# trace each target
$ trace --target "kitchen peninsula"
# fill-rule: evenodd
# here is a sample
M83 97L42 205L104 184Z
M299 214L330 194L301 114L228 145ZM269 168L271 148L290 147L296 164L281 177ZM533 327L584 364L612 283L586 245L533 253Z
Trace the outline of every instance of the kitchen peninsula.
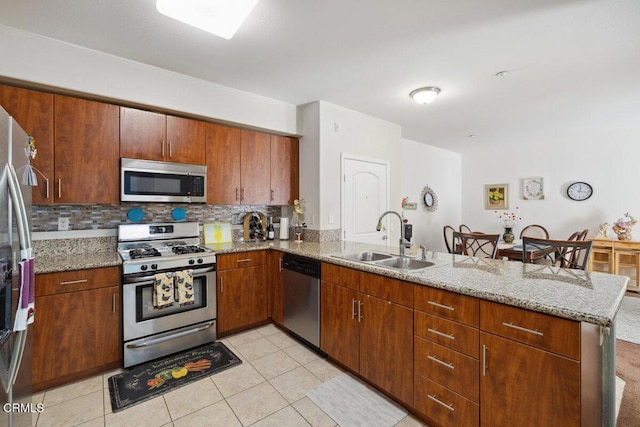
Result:
M290 253L322 261L321 348L329 357L434 425L499 425L537 423L552 419L563 425L611 425L614 416L615 350L615 318L629 278L601 273L565 270L539 265L428 252L427 259L433 266L408 272L345 259L346 255L370 251L388 252L389 248L349 242L318 243L286 241L210 245L217 255L266 250L275 257ZM273 301L270 315L275 323L282 324L277 314L279 287L276 262L267 261ZM336 336L349 353L349 361L335 351L332 343ZM40 266L64 271L65 265L59 262L48 263L44 256ZM362 304L362 318L354 319L352 305ZM67 269L80 269L81 255ZM105 255L105 262L112 265L114 257ZM93 253L91 268L99 266Z

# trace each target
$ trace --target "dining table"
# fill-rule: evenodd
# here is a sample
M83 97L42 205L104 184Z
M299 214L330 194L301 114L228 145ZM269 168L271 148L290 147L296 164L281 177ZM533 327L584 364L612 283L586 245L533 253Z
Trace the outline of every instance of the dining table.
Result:
M496 256L497 259L507 259L511 261L523 261L523 247L522 240L514 240L513 243L500 242L497 249ZM548 251L543 248L538 248L534 247L536 249L526 250L526 261L532 262L537 259L541 259L548 255Z

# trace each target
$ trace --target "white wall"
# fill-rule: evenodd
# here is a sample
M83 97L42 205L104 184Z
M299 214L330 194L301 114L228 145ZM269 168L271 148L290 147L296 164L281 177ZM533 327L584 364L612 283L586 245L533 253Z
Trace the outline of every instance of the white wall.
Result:
M461 174L462 156L458 153L431 146L407 139L402 139L402 181L401 188L403 197L409 197L409 202L419 203L417 210L405 210L404 214L409 223L413 225L413 236L411 241L416 246L425 245L431 250L446 252L443 235L443 227L447 225L458 226L461 222ZM422 198L422 191L427 185L437 194L438 204L436 211L432 212L425 210Z
M0 76L47 86L129 102L133 104L155 107L235 124L293 135L299 134L295 105L290 104L197 79L44 37L5 26L0 25Z
M600 123L596 121L580 129L565 127L562 123L552 124L543 132L533 132L528 135L516 135L508 141L491 141L488 148L474 137L473 145L462 153L462 222L478 230L488 232L502 232L493 210L484 210L483 192L485 184L509 183L510 209L520 206L523 221L514 230L516 237L524 225L534 223L540 224L546 227L552 238L565 239L575 230L589 229L589 237L595 236L601 223L607 222L611 224L627 212L640 217L640 169L639 165L640 153L640 121L635 129L616 128L615 123ZM522 179L535 176L544 177L545 196L544 200L531 201L522 199ZM594 194L590 199L580 202L570 200L566 195L567 185L575 181L586 181L594 187ZM634 234L636 240L640 238L640 227L636 227ZM609 229L609 236L615 238L615 234Z

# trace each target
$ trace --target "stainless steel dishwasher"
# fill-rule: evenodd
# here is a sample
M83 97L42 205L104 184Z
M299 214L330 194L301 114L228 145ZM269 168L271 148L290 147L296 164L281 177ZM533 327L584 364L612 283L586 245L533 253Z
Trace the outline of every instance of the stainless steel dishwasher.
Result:
M315 260L285 253L283 259L283 275L284 283L283 288L284 326L295 335L319 349L320 345L320 289L321 263Z

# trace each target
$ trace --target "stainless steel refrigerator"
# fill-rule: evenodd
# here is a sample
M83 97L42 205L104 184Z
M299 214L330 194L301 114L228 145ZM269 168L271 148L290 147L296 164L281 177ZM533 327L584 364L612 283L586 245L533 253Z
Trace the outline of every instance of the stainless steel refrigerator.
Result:
M31 226L31 188L33 175L29 165L30 155L34 153L30 148L30 139L27 134L4 109L0 107L0 384L0 426L31 426L32 414L38 410L32 403L31 380L31 334L29 334L34 317L34 260L30 234Z

